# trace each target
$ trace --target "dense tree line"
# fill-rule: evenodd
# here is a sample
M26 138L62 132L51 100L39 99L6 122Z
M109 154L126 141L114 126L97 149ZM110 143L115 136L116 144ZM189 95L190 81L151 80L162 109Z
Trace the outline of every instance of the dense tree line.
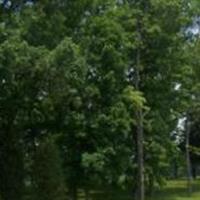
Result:
M190 131L192 135L198 134L199 118L199 80L200 76L199 65L199 38L194 33L193 23L198 15L198 1L172 0L69 0L13 1L1 1L0 12L0 142L0 199L5 200L20 200L25 199L54 200L77 199L79 189L84 189L86 199L89 195L90 189L109 186L130 190L136 194L136 199L143 200L145 194L152 194L155 185L162 185L165 178L170 177L173 162L179 155L179 150L185 151L181 143L185 142L185 136L179 135L179 142L175 139L178 121L184 118L190 121ZM199 146L195 142L193 146Z

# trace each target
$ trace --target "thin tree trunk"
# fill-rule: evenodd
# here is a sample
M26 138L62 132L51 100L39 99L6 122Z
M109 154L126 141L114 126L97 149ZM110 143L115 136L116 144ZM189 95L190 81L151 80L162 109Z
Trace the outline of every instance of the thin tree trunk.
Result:
M186 129L185 127L186 135L186 159L187 175L187 179L188 191L189 195L191 194L192 190L192 180L193 182L192 173L191 165L190 152L189 148L190 144L190 123L189 114L187 114L186 123Z
M137 155L138 173L138 181L137 196L137 200L144 200L144 195L145 191L144 184L144 161L143 157L144 157L143 143L144 139L143 134L143 120L142 111L140 110L138 111L137 112Z
M179 175L178 170L178 165L176 161L177 160L174 160L173 169L173 178L176 179L178 178L178 173Z
M138 108L137 112L136 110L136 114L137 128L136 126L137 134L137 157L138 173L137 200L143 200L145 199L145 195L144 176L144 150L143 143L144 139L143 130L143 113L142 108ZM136 54L136 62L135 81L135 89L139 91L140 91L140 85L139 87L140 81L140 61L141 63L140 47L138 47ZM138 35L138 40L141 41L140 27L139 20L138 23L137 29Z
M89 196L90 198L90 193L89 188L85 188L85 200L89 200L90 199Z
M72 185L70 188L69 192L70 198L70 200L77 200L78 195L77 194L77 189L76 185Z
M193 180L196 180L197 176L197 172L196 165L191 162L192 168L192 174Z
M147 191L148 196L152 197L154 190L153 192L154 186L154 175L150 174L152 175L149 175L148 180L148 193Z

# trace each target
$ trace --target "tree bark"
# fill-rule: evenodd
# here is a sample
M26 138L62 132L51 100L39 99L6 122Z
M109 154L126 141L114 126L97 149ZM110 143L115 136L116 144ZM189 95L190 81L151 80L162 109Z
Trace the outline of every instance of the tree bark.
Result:
M187 114L186 119L185 125L186 125L185 129L186 135L186 160L187 174L187 178L188 194L190 195L192 191L192 180L193 182L192 173L191 165L190 152L189 148L190 144L190 119L189 114Z
M143 132L143 120L142 111L140 110L138 111L137 112L137 145L137 155L138 173L138 182L137 195L137 199L140 200L144 200L144 195L145 191L144 184L144 161L143 157L144 157L143 143L144 139Z

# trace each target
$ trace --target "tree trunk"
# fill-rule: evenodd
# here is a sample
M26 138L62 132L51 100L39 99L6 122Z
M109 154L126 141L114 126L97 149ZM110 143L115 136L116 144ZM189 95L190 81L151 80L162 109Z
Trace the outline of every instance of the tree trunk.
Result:
M76 185L74 185L70 187L69 194L70 196L70 200L77 200L77 189Z
M192 174L191 164L190 153L189 147L190 145L190 123L189 114L187 114L186 123L186 129L185 127L186 135L186 159L187 175L187 179L188 191L189 195L191 194L192 190L192 179L193 181Z
M143 133L143 119L142 112L140 109L137 113L137 155L138 173L138 177L137 198L139 200L144 200L144 195L145 191L144 184L144 163L143 156L144 158L143 145L143 140L144 142Z
M154 188L154 178L153 174L152 174L148 176L148 185L147 192L148 196L152 197L154 190L153 192Z
M191 161L192 169L192 174L193 180L196 180L197 176L197 173L196 164L193 164Z
M176 179L178 178L178 173L179 175L178 170L178 165L176 160L174 160L173 167L173 178Z
M89 196L90 196L89 193L90 193L89 188L85 188L85 200L89 200L90 199Z
M144 150L143 143L144 139L143 132L143 113L142 108L138 108L137 112L136 110L136 114L137 128L136 126L137 134L137 157L138 173L137 196L137 200L144 200L145 196L144 176ZM135 81L135 89L139 91L140 91L140 85L140 62L141 58L140 53L140 47L137 48L136 57L136 62ZM138 40L141 41L140 25L138 20L137 33L138 31Z

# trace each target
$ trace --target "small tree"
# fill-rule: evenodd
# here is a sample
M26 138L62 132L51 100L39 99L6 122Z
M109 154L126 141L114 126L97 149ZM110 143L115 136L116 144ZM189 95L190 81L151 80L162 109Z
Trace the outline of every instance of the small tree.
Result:
M58 149L53 140L48 138L40 143L39 143L35 153L35 155L33 163L33 188L34 196L35 196L37 200L62 200L66 199L65 195L64 180L62 172L61 164L61 160L60 158Z

